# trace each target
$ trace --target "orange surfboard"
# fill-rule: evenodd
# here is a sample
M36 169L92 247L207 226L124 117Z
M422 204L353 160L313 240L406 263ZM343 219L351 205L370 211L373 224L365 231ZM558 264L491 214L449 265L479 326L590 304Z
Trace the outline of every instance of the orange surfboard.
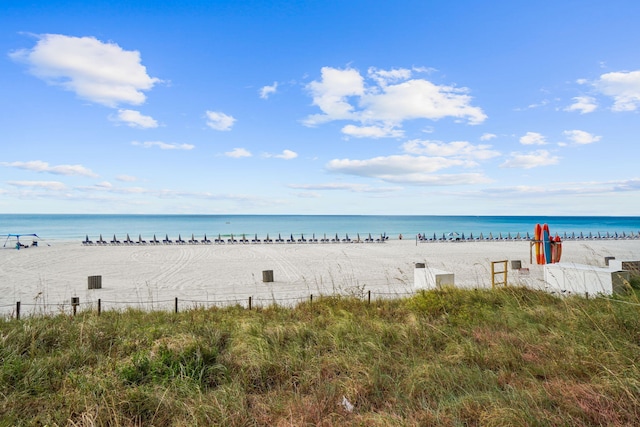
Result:
M544 254L542 244L542 228L539 223L534 226L534 239L535 243L534 244L535 248L536 262L538 264L544 264Z

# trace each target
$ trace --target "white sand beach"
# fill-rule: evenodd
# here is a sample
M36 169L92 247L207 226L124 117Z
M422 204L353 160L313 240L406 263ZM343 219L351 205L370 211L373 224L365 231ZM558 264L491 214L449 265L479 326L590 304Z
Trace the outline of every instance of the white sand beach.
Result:
M181 308L239 303L246 306L250 296L256 305L266 305L276 301L281 304L294 304L320 295L345 294L365 297L370 290L372 299L406 295L414 292L413 279L415 263L424 263L430 267L454 273L456 286L471 288L491 288L491 261L518 260L529 270L528 275L509 270L508 283L544 287L542 266L529 264L530 246L529 241L505 241L417 243L413 240L390 240L385 243L273 244L234 244L85 246L80 243L54 243L18 250L6 248L0 250L0 315L11 315L20 301L22 315L43 312L70 312L70 297L80 297L80 309L95 309L100 298L104 310L125 308L131 306L148 309L172 309L177 297ZM640 259L640 239L624 240L588 240L563 242L563 261L604 267L606 257L631 260ZM88 289L88 276L102 276L102 289ZM274 282L262 283L263 270L273 270Z

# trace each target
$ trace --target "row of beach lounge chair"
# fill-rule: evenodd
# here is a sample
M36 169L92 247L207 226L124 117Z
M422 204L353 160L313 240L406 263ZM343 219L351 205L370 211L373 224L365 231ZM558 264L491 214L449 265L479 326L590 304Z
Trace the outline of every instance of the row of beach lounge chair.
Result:
M528 232L525 234L518 233L514 235L508 232L505 237L501 232L495 237L491 232L487 237L481 233L475 237L472 233L465 237L464 232L460 235L456 233L443 234L440 238L435 234L430 238L423 234L418 235L418 241L423 242L465 241L529 241L533 239ZM640 231L637 233L630 232L628 235L626 232L619 233L615 232L612 234L608 232L604 233L599 232L595 234L590 231L587 235L582 232L578 234L574 232L567 234L566 232L561 235L557 234L554 237L560 237L563 241L586 240L615 240L640 239Z
M336 232L335 237L327 237L325 233L322 238L318 239L314 234L309 238L305 238L303 233L299 238L294 238L292 233L288 239L283 239L280 234L275 238L270 238L268 233L264 239L259 239L256 233L253 238L247 238L245 233L239 237L232 234L228 237L222 237L219 233L218 237L212 240L205 234L203 239L196 239L193 233L191 238L187 240L182 239L180 234L176 240L171 240L166 234L164 239L158 240L155 234L152 240L144 240L140 234L137 240L132 240L128 233L125 240L120 240L114 235L112 240L103 240L102 234L95 242L89 239L88 234L82 242L84 246L131 245L183 245L188 244L192 245L197 244L257 244L262 243L266 244L275 243L275 244L282 243L383 243L390 238L383 233L379 238L373 238L370 233L363 240L358 233L356 238L351 239L347 233L344 238L340 238Z

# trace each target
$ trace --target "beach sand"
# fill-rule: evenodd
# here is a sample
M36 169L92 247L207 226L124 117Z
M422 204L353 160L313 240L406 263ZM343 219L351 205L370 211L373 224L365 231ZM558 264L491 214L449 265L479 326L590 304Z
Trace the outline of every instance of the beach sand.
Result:
M414 292L413 279L415 263L424 263L429 267L454 273L456 286L468 288L491 288L491 261L521 261L528 274L509 269L508 284L544 288L543 267L530 263L530 245L528 241L505 241L417 243L413 240L391 240L384 243L272 244L85 246L79 243L55 243L18 250L7 248L0 250L0 315L11 315L21 301L21 314L70 312L71 296L80 298L80 309L95 309L99 298L104 310L125 308L129 306L146 309L173 309L176 297L182 309L197 306L240 304L246 307L251 296L254 305L267 305L273 302L290 305L324 295L340 294L367 297L370 290L372 299L405 296ZM640 260L640 240L591 240L563 242L563 261L604 267L606 257L629 260ZM88 276L102 276L102 289L88 289ZM261 273L266 270L273 270L274 282L263 283Z

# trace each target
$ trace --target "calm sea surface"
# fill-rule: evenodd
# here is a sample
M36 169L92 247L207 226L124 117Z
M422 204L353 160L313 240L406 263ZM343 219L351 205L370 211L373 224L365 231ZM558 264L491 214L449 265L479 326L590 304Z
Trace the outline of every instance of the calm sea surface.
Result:
M501 216L393 216L325 215L118 215L50 214L0 214L0 235L36 233L43 240L84 240L85 236L95 241L101 233L105 240L115 235L122 240L128 233L134 241L140 235L145 239L151 239L155 233L159 240L166 235L173 239L179 236L186 240L193 234L200 240L205 233L211 238L233 234L240 237L244 234L251 239L256 233L261 239L268 234L273 238L280 234L285 238L293 234L296 238L300 235L322 237L325 233L329 237L347 234L354 237L359 233L363 238L370 233L375 238L384 233L394 240L401 234L406 238L412 238L420 232L430 237L455 232L466 236L493 233L496 237L500 232L504 235L520 233L524 236L528 231L532 236L535 223L548 223L552 234L575 233L640 233L640 217L587 217Z

